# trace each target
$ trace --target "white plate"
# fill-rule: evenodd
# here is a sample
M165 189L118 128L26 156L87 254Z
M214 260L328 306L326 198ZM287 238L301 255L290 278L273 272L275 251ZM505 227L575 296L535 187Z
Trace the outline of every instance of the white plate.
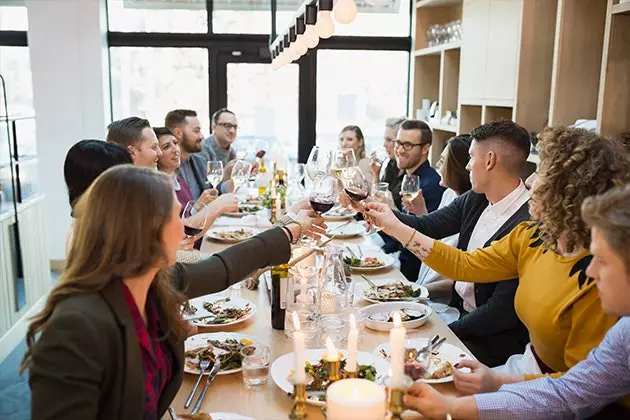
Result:
M238 228L236 227L222 227L220 228L216 228L209 230L206 234L207 237L211 239L219 242L228 243L238 243L248 239L260 232L258 229L249 227ZM251 233L250 237L243 239L230 239L222 238L218 233L227 232L231 232L236 231L242 229Z
M368 252L364 251L363 257L373 257L379 259L384 264L377 267L357 267L351 266L351 271L356 272L369 272L381 270L389 267L393 265L395 261L393 257L387 254L377 251ZM347 250L345 254L344 252L344 257L352 257L351 255L347 254Z
M397 311L405 309L424 312L424 315L420 318L409 321L405 321L401 324L407 329L417 328L424 325L433 311L429 306L423 304L412 302L389 302L385 303L380 303L361 308L366 317L366 326L369 328L380 331L390 331L393 327L393 322L377 321L370 319L371 315L379 313L385 313Z
M325 220L334 221L346 220L354 218L355 215L356 217L357 212L353 210L353 211L346 213L340 213L338 212L339 208L331 210L329 212L322 214L322 216Z
M412 302L423 301L428 300L429 296L429 291L425 286L419 285L415 283L405 282L405 284L411 285L414 291L421 290L420 296L416 298L407 298L404 300L400 299L378 300L367 296L366 294L370 287L366 286L362 293L362 298L369 302L373 303L390 302ZM391 280L385 279L377 280L371 279L377 286L380 286L396 282Z
M239 209L242 208L247 208L252 209L250 208L258 207L258 210L254 211L240 212L241 211L223 213L222 215L229 217L240 218L244 216L252 214L256 215L255 214L264 209L260 206L259 206L251 204L239 204Z
M280 357L273 362L271 366L271 377L275 384L286 393L293 393L293 385L289 381L289 377L294 367L294 353L292 352ZM306 361L315 364L319 362L324 354L327 353L327 349L306 349L305 354ZM357 363L360 365L375 365L375 360L373 356L367 352L357 351ZM312 405L321 407L326 406L324 402L313 400L307 398L307 402ZM385 376L388 370L379 371L377 366L377 375ZM345 359L347 354L347 350L340 350Z
M235 308L244 309L248 306L252 309L248 314L241 318L231 322L219 324L215 323L207 323L198 318L202 316L210 316L213 314L203 308L203 302L214 302L218 300L222 300L226 298L226 296L220 295L207 295L199 297L190 300L189 303L194 306L197 310L194 315L184 315L184 318L191 321L194 325L206 327L221 327L238 324L252 318L256 312L256 305L250 301L240 297L230 296L230 302L221 301L220 306L226 308Z
M207 346L209 340L219 340L223 341L232 338L239 341L243 338L247 338L257 344L258 343L253 337L237 333L230 333L218 332L216 333L204 333L191 336L185 342L185 351L191 350L199 347L203 347ZM220 370L217 375L226 375L242 371L242 367L237 369L225 370ZM185 364L184 367L184 372L199 375L200 371L198 368L191 368ZM215 349L215 355L219 355L227 352L221 349ZM211 372L208 370L203 374L207 375Z
M327 236L333 236L338 239L349 238L365 234L366 230L363 226L357 223L352 223L351 223L342 227L338 228L339 224L329 226L327 232Z
M445 342L439 349L438 355L433 357L431 364L433 366L429 368L429 372L435 370L442 361L447 361L454 365L460 361L466 359L475 359L458 347ZM378 371L385 369L386 372L390 367L389 360L386 360L380 352L381 349L390 354L390 347L389 343L383 343L374 349L373 354L375 361L375 365ZM424 338L415 338L406 340L405 345L407 348L411 347L419 349L428 343L428 339ZM419 379L415 382L422 382L431 384L453 382L453 376L452 375L439 379Z

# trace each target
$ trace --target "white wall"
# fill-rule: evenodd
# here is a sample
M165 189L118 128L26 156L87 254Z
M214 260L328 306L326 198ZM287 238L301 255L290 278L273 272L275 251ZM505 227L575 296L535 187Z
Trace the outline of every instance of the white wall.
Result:
M70 224L70 210L63 175L63 163L68 149L79 140L87 138L104 139L106 126L110 121L108 62L107 58L105 0L27 0L29 28L28 36L33 82L34 102L37 130L37 143L39 159L39 175L42 191L46 196L49 256L53 260L65 260L65 237Z

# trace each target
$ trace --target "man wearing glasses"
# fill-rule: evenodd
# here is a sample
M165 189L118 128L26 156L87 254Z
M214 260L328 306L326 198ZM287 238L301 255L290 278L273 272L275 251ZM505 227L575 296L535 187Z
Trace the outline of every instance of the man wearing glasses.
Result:
M230 161L236 160L236 152L231 146L236 138L238 127L237 119L234 113L226 108L221 108L212 115L212 134L202 142L202 149L200 153L207 161L222 161L225 168Z
M439 186L440 176L430 165L428 161L429 150L432 140L432 133L430 127L424 122L417 120L406 120L401 124L397 137L393 142L397 166L401 171L391 190L394 202L399 210L402 210L402 198L400 194L402 182L404 175L417 175L420 179L421 193L425 201L427 210L431 212L438 208L445 188ZM408 250L403 248L397 243L385 240L384 252L392 252L400 250L399 260L401 273L411 282L416 282L421 264L420 260Z

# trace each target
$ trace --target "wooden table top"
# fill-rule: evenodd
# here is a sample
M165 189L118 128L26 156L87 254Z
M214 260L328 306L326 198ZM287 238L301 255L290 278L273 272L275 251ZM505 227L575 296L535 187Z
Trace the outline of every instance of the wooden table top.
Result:
M245 389L240 373L228 375L218 376L211 385L202 406L203 412L225 412L236 413L260 420L287 419L293 401L274 384L271 376L268 383L253 389ZM257 311L254 317L243 323L229 327L199 328L199 332L237 332L255 337L259 342L269 347L271 351L271 364L277 358L292 351L292 340L285 338L284 331L274 330L271 326L270 304L267 290L262 282L258 290L251 291L243 287L239 289L231 288L221 294L240 296L257 304ZM465 347L435 312L424 325L418 329L408 330L408 338L422 337L428 338L436 334L448 338L446 342L457 346L467 351ZM377 331L366 328L359 343L359 350L371 353L376 346L388 341L390 333ZM198 375L185 374L183 383L172 405L177 413L187 413L183 405ZM372 279L405 280L402 275L396 268L390 268L365 275ZM201 249L205 253L217 253L227 246L205 239ZM337 244L361 244L369 248L371 242L370 238L357 238L332 241ZM436 385L440 392L453 395L457 393L452 383ZM324 417L318 407L309 406L309 419L323 419ZM417 414L409 411L405 413L405 418L418 418ZM358 287L366 282L359 276L354 275ZM355 304L362 306L368 303L355 298Z

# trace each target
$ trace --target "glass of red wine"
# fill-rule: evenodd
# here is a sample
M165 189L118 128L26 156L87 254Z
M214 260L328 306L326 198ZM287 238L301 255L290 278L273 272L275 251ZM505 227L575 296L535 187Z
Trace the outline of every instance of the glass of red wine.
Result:
M312 190L309 198L312 209L320 215L327 212L332 209L335 204L338 194L337 179L331 176L326 175L315 179L314 181Z
M193 237L195 241L200 238L206 224L206 206L195 202L196 201L189 201L184 208L181 214L181 218L184 225L184 231L188 239Z
M371 183L359 167L351 167L353 168L348 168L344 171L343 182L344 191L345 193L351 201L365 205L365 201L370 195ZM377 233L381 229L372 224L368 214L364 214L364 218L369 224L369 228L367 228L367 234Z

